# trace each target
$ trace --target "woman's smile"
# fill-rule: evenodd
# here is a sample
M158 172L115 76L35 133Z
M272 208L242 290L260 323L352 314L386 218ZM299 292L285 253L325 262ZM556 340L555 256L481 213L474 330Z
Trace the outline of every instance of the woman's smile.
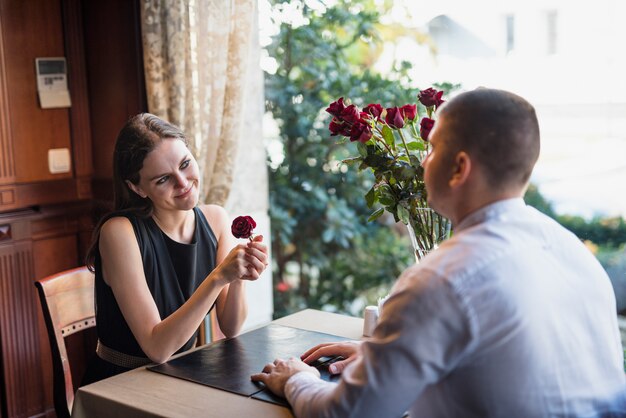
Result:
M188 197L192 191L195 185L195 184L193 181L188 188L189 189L187 189L176 196L174 197L180 199Z

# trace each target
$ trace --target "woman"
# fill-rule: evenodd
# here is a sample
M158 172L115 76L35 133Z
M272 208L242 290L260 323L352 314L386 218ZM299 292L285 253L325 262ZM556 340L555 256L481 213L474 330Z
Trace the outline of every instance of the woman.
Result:
M245 245L236 245L230 231L229 217L221 207L213 205L197 205L199 196L199 169L181 130L151 114L140 114L131 118L119 133L114 152L115 211L104 218L96 229L92 246L87 255L87 264L95 272L96 316L98 339L97 355L88 367L82 384L87 384L151 362L163 363L176 353L187 350L194 345L196 331L209 311L215 307L220 328L227 337L237 335L247 314L244 284L246 280L256 280L267 266L268 252L261 235Z

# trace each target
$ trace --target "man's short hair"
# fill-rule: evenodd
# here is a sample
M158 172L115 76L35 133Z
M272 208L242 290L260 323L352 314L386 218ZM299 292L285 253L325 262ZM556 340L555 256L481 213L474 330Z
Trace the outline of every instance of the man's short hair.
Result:
M507 91L483 88L478 89L460 94L444 105L439 112L440 117L444 117L448 131L447 137L454 152L465 151L482 166L486 173L490 185L497 188L523 185L527 183L539 155L540 145L539 127L534 107L523 98Z

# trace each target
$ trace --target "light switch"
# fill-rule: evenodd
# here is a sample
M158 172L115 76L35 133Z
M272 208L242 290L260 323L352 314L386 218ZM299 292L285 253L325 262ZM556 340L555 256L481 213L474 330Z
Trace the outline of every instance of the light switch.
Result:
M61 148L59 149L50 149L48 152L49 172L53 174L62 173L66 173L70 171L71 167L70 153L68 148Z

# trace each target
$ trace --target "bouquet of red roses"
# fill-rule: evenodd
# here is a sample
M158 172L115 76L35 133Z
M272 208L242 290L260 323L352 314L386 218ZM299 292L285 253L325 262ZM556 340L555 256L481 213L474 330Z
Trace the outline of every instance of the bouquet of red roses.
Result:
M353 104L346 103L343 97L330 104L326 111L333 116L328 128L333 136L342 136L357 144L359 156L344 160L345 164L358 165L359 170L369 169L374 174L375 180L374 185L365 195L368 206L372 207L378 202L381 206L370 215L369 221L376 219L386 210L392 214L396 222L400 221L407 225L418 259L432 249L449 234L449 221L428 208L426 191L423 177L424 171L421 165L429 150L428 136L435 123L435 111L443 102L443 91L430 88L419 92L417 103L394 107L384 108L381 104L375 103L369 104L362 109Z

